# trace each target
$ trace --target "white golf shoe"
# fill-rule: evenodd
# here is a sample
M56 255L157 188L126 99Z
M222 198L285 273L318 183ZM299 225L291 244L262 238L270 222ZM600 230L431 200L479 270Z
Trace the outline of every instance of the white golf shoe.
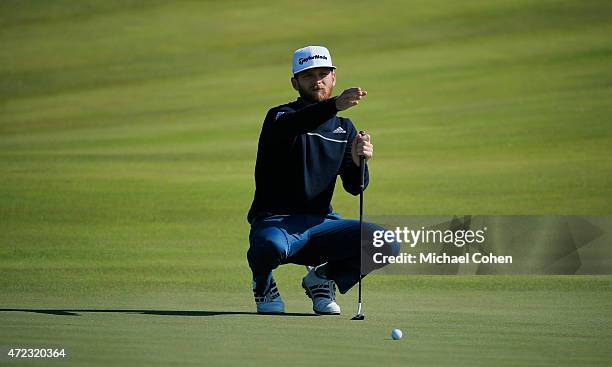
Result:
M342 312L339 306L335 301L335 290L336 292L335 281L320 277L316 274L315 269L311 269L303 279L302 284L307 296L312 299L314 312L321 315L338 315Z
M257 313L264 314L280 314L284 313L284 303L277 288L276 284L273 279L267 292L263 295L256 294L253 290L257 309Z

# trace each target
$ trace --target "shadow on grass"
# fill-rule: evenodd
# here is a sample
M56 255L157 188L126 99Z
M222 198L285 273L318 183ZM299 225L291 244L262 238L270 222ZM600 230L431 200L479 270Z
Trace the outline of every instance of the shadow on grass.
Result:
M200 311L178 310L148 310L126 309L24 309L0 309L0 312L24 312L65 316L79 316L83 313L118 313L139 314L165 316L180 316L197 317L208 316L231 315L246 315L269 316L318 316L314 314L302 313L295 313L273 314L265 315L254 312L230 311Z

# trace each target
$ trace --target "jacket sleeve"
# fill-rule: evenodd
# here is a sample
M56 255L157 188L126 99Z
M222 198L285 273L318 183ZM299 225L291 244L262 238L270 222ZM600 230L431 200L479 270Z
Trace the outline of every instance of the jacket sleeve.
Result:
M286 138L294 136L309 130L314 129L334 116L338 111L335 103L336 97L317 103L312 104L298 110L294 110L288 107L284 107L270 110L266 119L266 134L270 138Z
M349 119L348 124L350 126L350 130L341 168L340 174L343 184L344 189L349 193L353 195L358 195L361 190L360 186L361 180L361 174L360 167L355 164L352 159L352 143L357 134L355 129ZM366 162L364 189L369 185L369 170Z

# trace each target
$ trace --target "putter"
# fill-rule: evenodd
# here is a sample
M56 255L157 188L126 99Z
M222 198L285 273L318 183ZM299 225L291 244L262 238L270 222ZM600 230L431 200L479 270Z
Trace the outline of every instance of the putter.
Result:
M361 173L360 190L360 213L359 217L360 237L360 276L358 284L358 307L357 312L351 320L364 320L365 316L362 312L362 280L363 276L361 273L361 237L363 221L363 197L365 182L365 157L361 155L360 160L360 169Z

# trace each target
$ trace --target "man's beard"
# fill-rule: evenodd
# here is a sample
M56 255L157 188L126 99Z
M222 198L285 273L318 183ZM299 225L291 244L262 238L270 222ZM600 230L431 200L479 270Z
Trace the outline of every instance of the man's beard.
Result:
M311 103L315 103L320 102L326 100L330 98L332 94L333 88L331 88L328 90L324 87L318 90L307 89L299 85L299 89L298 91L301 98Z

